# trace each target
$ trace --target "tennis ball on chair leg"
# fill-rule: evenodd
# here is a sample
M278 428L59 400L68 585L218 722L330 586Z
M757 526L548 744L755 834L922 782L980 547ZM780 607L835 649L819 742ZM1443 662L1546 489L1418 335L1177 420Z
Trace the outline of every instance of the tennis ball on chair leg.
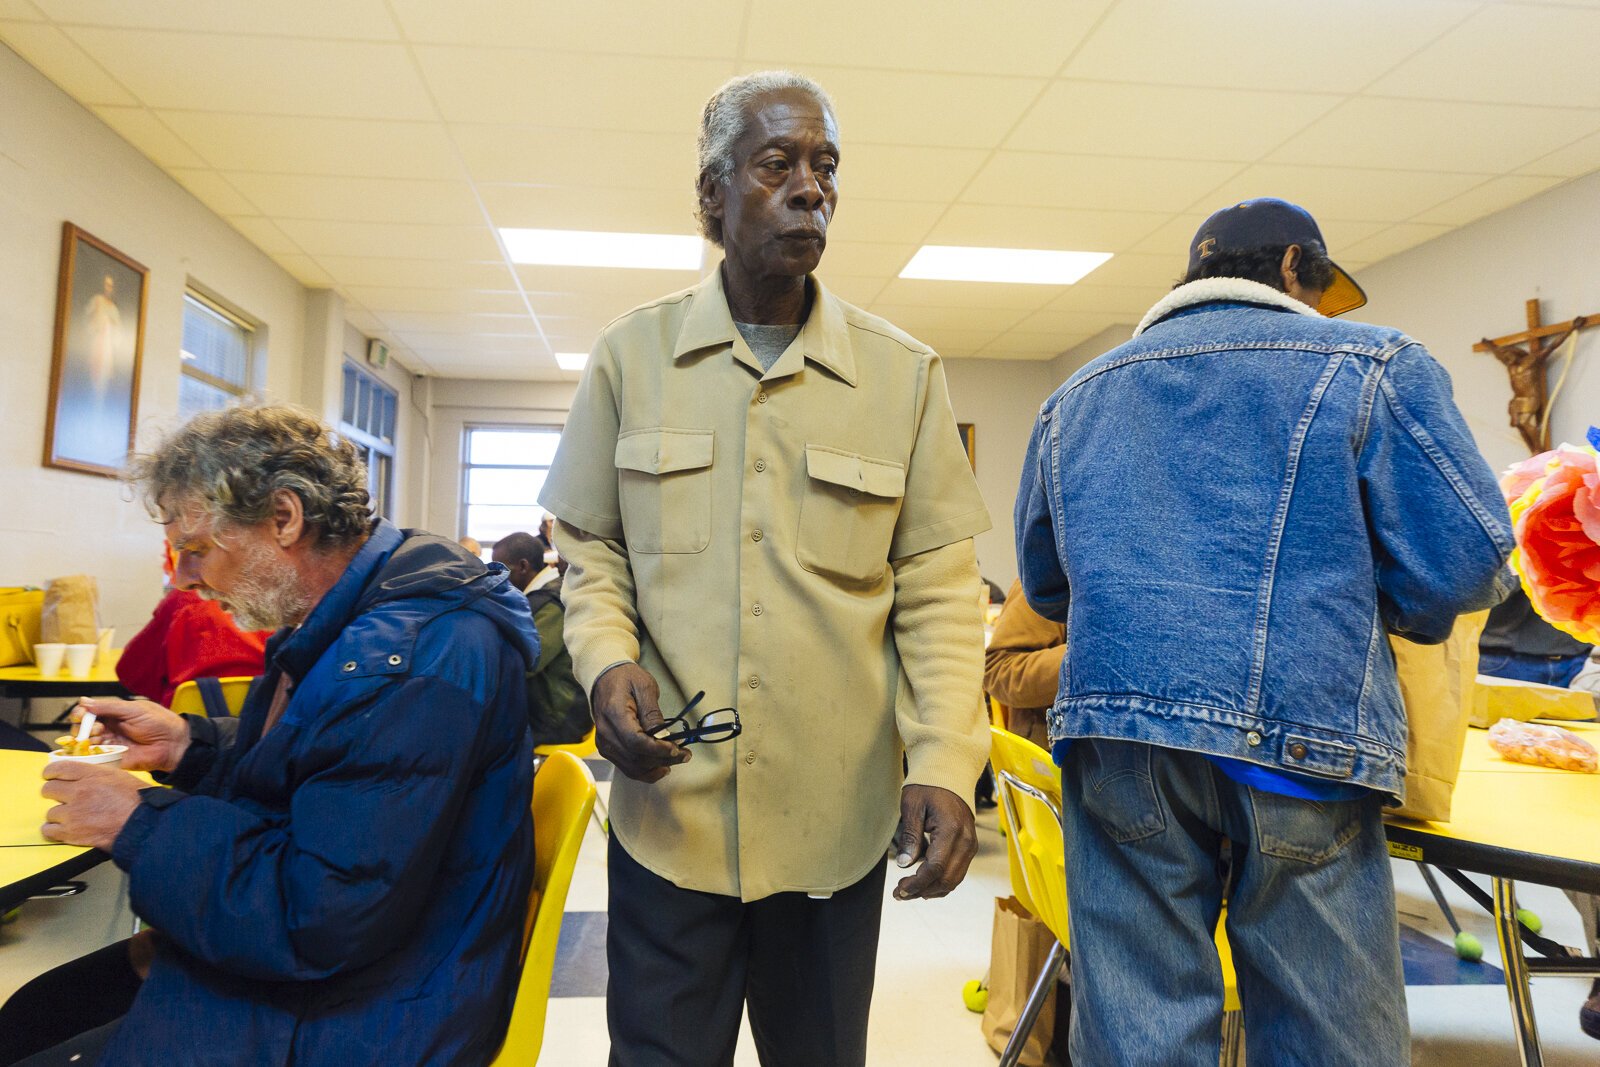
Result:
M1530 931L1538 935L1542 930L1542 921L1537 914L1526 908L1517 908L1516 913L1517 920Z
M969 1011L981 1014L986 1010L989 992L982 980L974 979L965 983L962 992L964 1004Z
M1456 954L1461 960L1474 961L1481 960L1484 950L1481 941L1473 934L1463 931L1455 935L1454 944Z

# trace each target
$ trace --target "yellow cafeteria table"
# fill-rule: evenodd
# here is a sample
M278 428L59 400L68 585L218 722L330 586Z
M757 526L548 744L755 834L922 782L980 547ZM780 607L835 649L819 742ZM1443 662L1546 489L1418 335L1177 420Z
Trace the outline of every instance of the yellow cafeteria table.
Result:
M1600 894L1600 775L1556 770L1506 762L1489 747L1487 731L1472 729L1468 733L1449 823L1420 822L1395 818L1385 820L1390 852L1397 857L1490 876L1493 882L1494 919L1523 1065L1538 1067L1543 1061L1528 985L1530 973L1600 978L1600 959L1562 960L1528 959L1523 952L1516 912L1515 882L1523 881ZM1600 724L1561 723L1595 746L1600 748Z
M23 728L29 725L28 710L31 697L70 699L80 696L123 696L128 695L116 677L116 666L122 650L114 649L101 656L87 678L73 678L63 671L49 678L42 677L36 666L30 664L0 668L0 697L23 700Z
M47 753L0 750L0 912L9 911L31 896L73 877L109 858L106 853L94 849L50 843L39 833L44 814L52 804L39 795L42 769L49 760Z

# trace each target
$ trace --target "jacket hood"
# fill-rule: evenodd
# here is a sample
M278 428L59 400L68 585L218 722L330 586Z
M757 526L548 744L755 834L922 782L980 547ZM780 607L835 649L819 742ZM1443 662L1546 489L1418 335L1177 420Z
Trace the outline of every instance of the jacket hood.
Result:
M354 614L359 616L385 605L404 608L406 614L425 620L448 611L466 608L488 617L527 661L527 670L532 670L538 662L538 642L527 599L511 583L507 569L500 563L486 565L459 545L438 535L416 530L402 530L403 540L388 557L364 589Z
M1206 303L1223 302L1244 303L1271 307L1313 317L1323 317L1315 309L1265 284L1247 279L1218 277L1201 279L1178 286L1155 304L1146 314L1132 334L1136 337L1161 320L1183 309Z

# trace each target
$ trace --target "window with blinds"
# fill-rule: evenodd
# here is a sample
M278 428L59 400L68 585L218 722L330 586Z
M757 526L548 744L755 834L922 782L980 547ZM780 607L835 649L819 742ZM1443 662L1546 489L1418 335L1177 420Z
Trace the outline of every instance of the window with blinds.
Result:
M367 468L369 493L374 514L393 519L393 469L395 460L398 394L375 377L347 361L343 368L341 410L338 431L360 451Z
M479 541L486 550L507 534L517 531L537 533L545 514L537 502L560 439L559 428L527 427L470 427L465 431L461 531Z
M181 420L202 412L223 408L242 399L251 392L253 332L249 324L190 290L184 300L178 409Z

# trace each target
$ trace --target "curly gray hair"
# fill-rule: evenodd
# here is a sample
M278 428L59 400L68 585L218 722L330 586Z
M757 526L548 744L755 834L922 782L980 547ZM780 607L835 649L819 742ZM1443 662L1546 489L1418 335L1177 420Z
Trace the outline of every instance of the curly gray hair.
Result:
M307 527L316 532L318 548L333 548L358 542L371 524L366 468L357 450L311 412L290 406L243 406L200 414L191 419L152 452L133 456L125 475L159 523L170 523L182 509L197 507L221 526L254 526L273 516L273 494L284 489L300 498Z
M812 96L823 110L837 122L836 112L830 97L818 83L802 75L784 70L772 70L738 76L725 83L713 93L704 106L697 144L698 157L696 217L707 240L720 247L723 243L722 220L707 216L698 197L699 184L708 177L715 182L724 183L731 177L735 164L732 153L734 145L744 133L750 116L750 103L771 91L799 90Z

